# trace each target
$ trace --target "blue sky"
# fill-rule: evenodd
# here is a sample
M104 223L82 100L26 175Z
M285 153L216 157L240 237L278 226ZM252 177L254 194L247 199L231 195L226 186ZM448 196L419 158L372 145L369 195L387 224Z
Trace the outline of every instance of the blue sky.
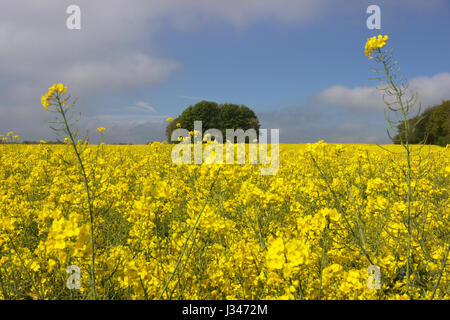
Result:
M107 128L108 142L144 143L150 140L164 140L164 118L177 116L188 106L203 99L247 105L257 113L263 128L280 128L280 142L298 143L322 140L333 142L388 143L381 96L377 94L367 58L362 52L367 37L387 33L403 72L418 92L424 107L450 98L450 42L450 3L446 1L378 1L336 0L230 1L225 4L218 1L130 1L126 7L120 1L78 1L82 15L82 29L69 31L64 25L66 7L77 2L48 0L37 6L30 1L24 7L5 0L0 6L0 74L0 93L5 97L0 104L0 131L14 130L24 139L54 139L44 120L49 117L39 106L40 95L54 82L64 82L79 99L83 118L79 126L92 132L99 125ZM366 26L366 9L371 3L381 7L381 30L368 30Z

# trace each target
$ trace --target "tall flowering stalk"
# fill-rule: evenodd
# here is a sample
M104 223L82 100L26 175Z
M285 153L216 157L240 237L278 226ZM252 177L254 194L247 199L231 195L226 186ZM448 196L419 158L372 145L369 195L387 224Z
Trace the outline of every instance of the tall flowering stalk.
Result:
M76 102L76 98L69 107L68 102L70 99L70 95L67 95L67 88L60 83L58 83L49 88L48 92L43 96L41 98L41 102L46 111L54 112L60 115L60 119L56 119L55 121L47 121L50 123L56 124L60 127L51 127L55 132L59 136L65 135L64 142L70 142L72 146L78 162L83 179L85 190L87 196L90 224L90 237L92 253L91 254L91 286L94 299L97 299L95 272L95 250L94 225L93 202L91 196L91 192L84 164L81 157L82 151L82 144L78 143L76 140L78 136L78 130L72 131L70 126L75 124L79 118L73 120L74 112L70 110L72 109ZM49 108L53 106L53 109Z
M383 102L387 107L385 110L385 117L391 129L394 130L398 129L400 142L406 153L407 167L405 174L407 186L407 233L408 231L407 244L406 279L406 288L408 295L410 291L411 255L412 227L411 218L412 189L411 184L412 177L411 168L411 147L409 143L410 135L413 129L408 118L413 113L413 109L417 101L417 93L413 93L409 92L409 85L407 80L401 75L399 75L400 69L393 57L393 49L384 49L388 39L388 35L382 36L368 38L365 47L365 54L381 67L370 67L378 76L373 79L381 80L381 86L376 88L383 92ZM396 120L389 119L388 110L395 116ZM388 135L392 140L392 137L388 129ZM420 113L420 107L416 114Z

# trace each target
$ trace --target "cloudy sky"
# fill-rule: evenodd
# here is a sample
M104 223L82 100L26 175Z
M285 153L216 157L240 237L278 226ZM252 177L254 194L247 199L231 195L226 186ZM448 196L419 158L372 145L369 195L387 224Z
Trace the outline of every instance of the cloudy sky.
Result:
M1 0L0 8L0 134L12 130L26 140L56 139L45 121L53 117L40 106L40 97L55 81L68 85L71 94L79 98L77 108L83 115L78 126L94 135L97 127L107 127L107 142L143 143L164 139L165 118L179 115L186 107L203 99L247 105L257 113L263 128L280 128L280 142L296 143L323 140L330 142L388 143L381 96L377 91L363 48L367 38L381 33L388 34L403 72L425 108L450 98L450 2L445 0L407 0L385 1L343 0L113 0ZM67 30L67 7L73 3L81 7L81 30ZM367 7L373 3L381 7L381 30L367 30Z

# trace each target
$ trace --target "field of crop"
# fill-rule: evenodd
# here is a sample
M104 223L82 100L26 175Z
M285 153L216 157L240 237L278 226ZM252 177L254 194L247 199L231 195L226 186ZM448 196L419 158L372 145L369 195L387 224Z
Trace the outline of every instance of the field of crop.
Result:
M7 299L208 299L450 299L450 269L448 265L450 206L450 148L413 146L410 216L408 221L407 184L405 177L407 163L401 146L318 144L280 145L280 166L276 175L266 176L260 174L260 165L175 165L170 158L172 145L161 143L138 146L91 145L80 149L91 193L88 201L80 168L70 145L0 145L0 299ZM69 289L70 275L66 270L73 265L78 266L81 274L80 290ZM408 245L411 259L407 269L406 264ZM90 222L89 209L94 213Z

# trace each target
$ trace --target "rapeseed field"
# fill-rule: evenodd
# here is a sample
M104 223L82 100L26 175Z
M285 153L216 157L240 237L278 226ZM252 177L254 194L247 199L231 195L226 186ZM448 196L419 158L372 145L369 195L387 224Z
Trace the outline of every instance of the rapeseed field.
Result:
M157 142L149 145L134 146L84 145L82 155L90 191L90 204L87 198L83 179L71 145L0 145L0 299L83 299L93 297L92 281L94 274L96 298L117 299L407 299L449 298L450 273L448 269L450 205L449 197L450 148L412 146L412 229L410 287L407 294L405 272L407 245L406 186L403 173L406 163L399 146L354 145L318 143L280 146L280 166L277 175L262 176L257 165L213 165L174 165L170 159L172 145ZM67 267L77 265L81 273L80 290L69 290ZM366 270L373 265L380 269L379 289L369 283L377 278ZM89 215L90 205L93 213L92 224Z

